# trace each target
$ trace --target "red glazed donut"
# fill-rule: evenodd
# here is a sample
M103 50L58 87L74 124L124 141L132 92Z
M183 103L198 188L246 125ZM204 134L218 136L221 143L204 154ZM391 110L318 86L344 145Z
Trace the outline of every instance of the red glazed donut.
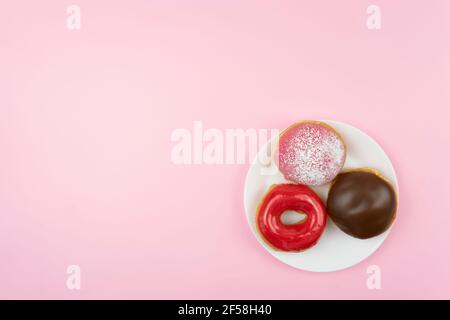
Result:
M283 251L303 251L313 246L317 243L325 228L327 215L325 206L321 200L315 192L305 185L293 184L280 184L272 187L264 197L258 209L257 216L257 228L267 243L276 249ZM287 210L298 211L305 214L306 218L298 223L289 225L281 223L281 215Z

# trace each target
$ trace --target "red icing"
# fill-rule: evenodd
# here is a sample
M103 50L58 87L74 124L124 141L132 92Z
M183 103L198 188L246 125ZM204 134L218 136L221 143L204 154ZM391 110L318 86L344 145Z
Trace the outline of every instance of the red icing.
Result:
M323 232L326 225L326 209L323 203L316 193L308 187L304 185L292 184L280 184L272 188L265 196L258 210L257 217L257 226L262 236L269 244L277 249L284 251L301 251L309 248L315 245ZM281 222L281 215L287 210L299 211L305 214L306 218L302 221L296 224L286 225Z

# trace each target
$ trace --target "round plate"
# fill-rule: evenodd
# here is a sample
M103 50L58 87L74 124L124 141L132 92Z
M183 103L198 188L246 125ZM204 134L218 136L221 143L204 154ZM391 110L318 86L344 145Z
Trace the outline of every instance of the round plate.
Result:
M256 213L258 205L271 185L282 183L289 183L280 173L272 156L269 164L257 159L264 159L264 155L270 154L270 150L276 150L276 145L279 137L273 137L259 152L257 157L250 167L246 177L244 193L244 205L249 225L260 244L277 259L293 267L303 270L315 272L328 272L340 270L353 266L371 255L383 242L388 234L389 230L376 237L365 240L356 239L344 233L328 218L326 228L318 243L308 250L296 253L278 251L268 246L259 233L256 226ZM369 167L377 170L388 179L389 179L395 188L398 196L398 185L393 165L384 151L370 136L358 129L345 123L335 121L321 120L336 129L341 135L347 145L347 155L343 170L353 168ZM319 194L325 204L330 184L311 188ZM290 216L288 214L285 221L289 221Z

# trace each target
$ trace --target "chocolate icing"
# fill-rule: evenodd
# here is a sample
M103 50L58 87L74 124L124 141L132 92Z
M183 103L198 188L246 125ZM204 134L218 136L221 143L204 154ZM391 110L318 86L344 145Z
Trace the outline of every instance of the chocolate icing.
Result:
M365 239L379 235L389 228L395 217L397 206L397 200L395 192L391 185L385 180L374 173L366 171L349 171L351 172L342 173L337 176L332 185L329 192L327 202L327 210L329 215L338 227L346 233L356 238Z

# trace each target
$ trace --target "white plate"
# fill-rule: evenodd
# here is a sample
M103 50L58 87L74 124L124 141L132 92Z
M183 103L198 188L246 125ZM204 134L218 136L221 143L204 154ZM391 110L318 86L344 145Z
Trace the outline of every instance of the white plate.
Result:
M323 235L315 246L305 251L297 253L292 253L277 251L268 246L257 231L256 224L256 216L257 207L266 192L271 185L287 182L277 168L273 160L269 164L263 165L257 158L250 167L246 177L244 193L244 205L249 225L260 244L277 259L295 268L315 272L330 272L344 269L355 265L371 255L384 241L388 234L389 230L378 236L367 240L356 239L344 233L328 218L327 225ZM358 129L342 122L321 120L333 127L342 135L347 147L347 155L344 170L350 168L368 167L376 169L392 182L398 194L398 184L393 165L384 151L370 136ZM269 147L274 148L279 140L275 137L259 150L258 157L269 153ZM313 187L325 203L330 184L318 187ZM269 175L263 171L269 168L274 173Z

